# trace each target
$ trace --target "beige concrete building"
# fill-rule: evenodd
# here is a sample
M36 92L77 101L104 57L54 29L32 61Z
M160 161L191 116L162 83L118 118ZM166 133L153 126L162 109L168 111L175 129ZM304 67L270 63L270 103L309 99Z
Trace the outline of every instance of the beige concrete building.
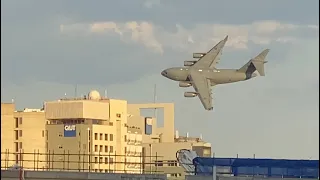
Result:
M144 171L147 172L163 173L167 174L168 179L184 179L185 175L185 170L181 167L177 161L176 156L176 152L181 149L190 149L196 151L199 156L210 157L212 153L211 152L211 144L204 141L200 138L192 138L188 137L180 136L175 132L174 123L174 105L171 103L159 103L157 104L128 104L128 110L129 116L128 121L128 125L133 125L137 126L142 129L143 133L142 137L143 155L145 164L144 167ZM157 127L157 119L153 117L145 117L141 116L141 109L159 109L161 108L163 109L163 114L164 120L163 127ZM148 133L146 133L148 127L152 130ZM148 120L150 120L151 128L147 122Z
M45 102L43 110L33 110L27 109L23 112L15 112L14 104L1 104L1 131L2 152L1 159L13 159L18 162L23 159L23 167L28 168L46 168L49 170L64 170L106 172L149 173L166 173L169 179L183 179L185 174L184 170L177 161L176 156L176 152L181 149L191 149L196 151L201 156L211 156L211 145L198 138L194 138L178 136L175 132L174 121L174 103L129 104L124 100L109 99L101 97L97 91L91 91L87 97L81 98L62 99L55 101ZM158 127L156 117L145 117L141 115L141 109L156 109L162 108L164 113L164 123L163 127ZM24 154L22 158L15 154L9 154L3 152L18 152L21 148L27 153L32 153L29 155ZM15 163L14 162L2 161L2 167L7 167ZM28 162L24 161L30 158L32 160ZM36 155L32 154L35 151Z
M45 146L45 127L46 121L44 115L44 111L40 109L25 109L22 111L15 111L15 105L12 103L1 103L1 169L17 164L26 168L27 169L44 168L46 163L45 162L45 156L43 155L46 151ZM38 160L35 164L34 157L36 153L36 155Z
M51 158L54 162L50 164L49 169L65 169L101 172L122 172L135 173L141 171L139 166L131 166L135 163L128 163L128 168L125 162L136 162L135 156L140 157L139 151L134 150L131 152L138 152L127 157L125 152L128 148L127 139L132 134L128 134L127 115L127 101L101 98L97 91L91 91L87 98L73 99L62 99L58 101L45 102L45 117L51 122L47 125L48 139L48 151L55 154L60 154ZM141 147L141 143L135 143L132 145ZM68 155L68 160L65 159Z
M125 149L125 157L126 155L125 164L125 172L136 173L142 173L142 165L143 161L142 152L142 132L140 128L133 126L127 128L127 135L125 136L125 140L127 143Z

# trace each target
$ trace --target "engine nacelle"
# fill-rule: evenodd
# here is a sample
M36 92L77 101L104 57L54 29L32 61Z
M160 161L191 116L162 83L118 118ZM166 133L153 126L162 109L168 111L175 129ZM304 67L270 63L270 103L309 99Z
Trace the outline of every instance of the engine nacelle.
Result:
M204 56L205 55L207 54L205 53L193 53L193 58L200 58Z
M190 66L194 65L197 61L184 61L184 66Z
M184 97L196 97L198 94L195 92L185 92L184 95Z
M179 87L190 87L192 84L189 82L179 82Z

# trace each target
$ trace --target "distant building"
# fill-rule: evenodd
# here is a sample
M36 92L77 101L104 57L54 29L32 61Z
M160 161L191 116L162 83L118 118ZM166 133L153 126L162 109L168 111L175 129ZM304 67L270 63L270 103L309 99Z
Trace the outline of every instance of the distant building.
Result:
M143 154L145 164L143 169L147 172L154 172L154 171L167 174L168 179L184 179L186 174L184 169L178 164L176 157L176 152L181 149L190 149L196 151L199 156L207 157L211 157L211 144L204 141L200 138L196 138L180 136L178 134L174 129L174 105L171 103L151 103L149 104L128 104L128 111L129 115L128 121L128 125L134 125L139 127L143 132L142 138ZM145 117L141 116L141 109L163 109L163 127L157 127L157 119L153 117Z
M55 168L60 169L65 168L66 164L69 164L68 169L99 172L124 172L133 173L140 172L141 167L137 166L127 168L125 161L132 162L137 160L132 156L126 156L127 142L128 133L127 128L127 101L123 100L107 99L101 98L97 91L91 91L87 98L75 99L65 99L45 103L45 114L50 123L47 125L48 137L48 151L53 152L60 155L51 158L56 162L49 165L49 169ZM141 147L141 143L134 145ZM138 153L134 155L141 156L138 151ZM66 155L69 158L66 163Z
M46 121L43 109L27 109L27 108L22 111L15 111L15 105L12 103L1 103L1 168L9 167L15 164L18 164L28 169L34 169L34 153L39 154L46 152L45 141L46 143L45 134L45 129ZM45 161L47 157L43 156L37 156L38 160L37 165L38 168L44 168L46 165Z
M14 104L1 103L1 150L2 168L8 167L17 164L27 169L43 169L61 171L67 170L76 171L142 173L166 173L169 179L183 179L185 174L184 169L177 163L176 152L181 149L194 149L200 156L211 157L211 144L205 142L200 138L195 138L180 136L175 132L174 123L174 107L173 103L128 104L125 100L110 99L103 97L96 91L91 91L87 96L79 98L64 98L59 100L44 102L44 109L26 109L20 112L15 112ZM140 109L154 109L162 107L164 114L164 127L157 127L157 117L145 117L141 115Z

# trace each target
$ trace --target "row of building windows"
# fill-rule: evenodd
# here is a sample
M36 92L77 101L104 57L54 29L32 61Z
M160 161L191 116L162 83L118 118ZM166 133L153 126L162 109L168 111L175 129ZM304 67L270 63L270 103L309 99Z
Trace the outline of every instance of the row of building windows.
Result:
M101 169L98 170L98 169L93 170L96 172L103 172L103 171L107 173L110 172L108 173L113 173L115 171L106 169L105 170Z
M95 158L95 163L99 163L99 164L103 163L106 164L110 164L110 165L114 163L113 158L109 157L111 158L105 157L106 158L100 157L101 158L95 157L94 160ZM104 162L103 160L104 158Z
M178 162L174 160L169 160L167 161L155 161L155 166L165 166L163 165L172 166L179 166Z
M22 130L14 130L15 136L15 140L18 140L20 136L21 138L22 136ZM46 136L45 135L45 133L43 129L42 131L42 137Z
M183 175L180 173L175 173L171 174L167 174L167 177L181 177Z
M108 141L113 141L113 134L109 134L109 138L108 139L108 134L104 134L104 137L102 132L101 134L100 132L99 136L100 134L99 139L98 138L98 133L95 133L94 136L94 140L103 140L107 141L110 140Z
M96 152L107 152L113 153L114 151L113 146L110 146L110 149L109 147L105 145L104 147L104 151L103 150L103 145L100 145L98 149L98 145L95 145L94 150Z

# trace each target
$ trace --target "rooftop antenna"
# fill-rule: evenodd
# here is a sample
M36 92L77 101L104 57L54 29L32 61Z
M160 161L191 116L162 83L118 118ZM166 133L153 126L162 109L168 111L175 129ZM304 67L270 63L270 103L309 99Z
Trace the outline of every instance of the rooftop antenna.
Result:
M104 93L104 97L107 98L107 89L105 89Z
M77 97L77 84L75 84L75 97Z
M154 102L155 104L157 100L156 89L156 84L154 84L154 100L153 98ZM155 108L154 111L154 117L157 118L157 108Z

